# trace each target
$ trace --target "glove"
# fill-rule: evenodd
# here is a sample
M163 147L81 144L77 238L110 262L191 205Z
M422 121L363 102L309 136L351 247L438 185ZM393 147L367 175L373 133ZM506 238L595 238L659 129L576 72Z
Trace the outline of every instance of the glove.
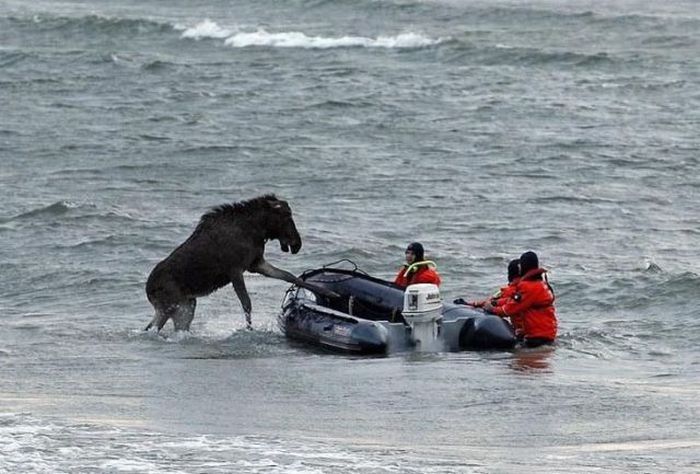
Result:
M467 301L462 298L458 298L453 301L454 304L468 305Z

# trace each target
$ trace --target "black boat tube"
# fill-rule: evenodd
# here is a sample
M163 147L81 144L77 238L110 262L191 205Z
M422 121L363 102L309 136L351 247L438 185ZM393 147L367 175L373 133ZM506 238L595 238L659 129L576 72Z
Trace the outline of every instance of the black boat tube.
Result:
M333 268L323 268L305 272L300 278L337 293L340 297L331 299L315 293L312 298L306 290L290 287L280 318L280 325L288 336L342 351L365 354L386 352L388 347L406 347L407 331L401 331L404 292L401 287L358 271ZM446 351L508 349L515 346L516 340L512 327L503 319L468 306L444 303L441 333Z

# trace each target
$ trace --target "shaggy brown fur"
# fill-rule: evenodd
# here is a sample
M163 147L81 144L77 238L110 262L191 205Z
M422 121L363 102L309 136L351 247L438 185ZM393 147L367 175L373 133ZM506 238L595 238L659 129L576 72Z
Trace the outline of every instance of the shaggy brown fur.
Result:
M296 254L303 245L292 216L292 212L287 202L278 199L273 195L265 195L247 201L219 206L204 214L191 236L152 270L146 285L146 293L149 301L155 309L155 316L145 329L155 326L159 332L168 320L172 319L176 330L189 330L195 311L197 297L205 296L231 282L242 305L248 327L251 328L251 313L252 307L242 275L245 271L254 272L302 286L321 293L326 291L307 284L290 273L273 266L264 260L265 241L278 239L282 250Z

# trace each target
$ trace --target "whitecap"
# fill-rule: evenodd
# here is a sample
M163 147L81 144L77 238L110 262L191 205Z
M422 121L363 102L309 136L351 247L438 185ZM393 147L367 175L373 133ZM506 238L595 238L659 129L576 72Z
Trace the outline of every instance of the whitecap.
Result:
M222 39L231 36L233 32L227 29L221 27L215 22L208 19L205 19L193 27L185 29L181 36L184 38L189 38L197 40L204 38Z
M126 472L155 472L159 466L153 462L142 460L135 460L119 459L117 460L111 460L103 462L100 468L107 471Z
M653 259L649 257L645 257L642 263L642 267L644 272L653 273L663 273L663 270L660 265L656 263Z
M417 33L404 33L394 36L379 36L375 38L356 36L328 37L320 36L309 36L302 32L285 32L271 33L260 29L254 32L240 32L228 37L225 41L226 45L239 48L254 46L265 46L287 48L323 49L357 47L399 49L420 48L441 43L445 40L441 38L434 39Z

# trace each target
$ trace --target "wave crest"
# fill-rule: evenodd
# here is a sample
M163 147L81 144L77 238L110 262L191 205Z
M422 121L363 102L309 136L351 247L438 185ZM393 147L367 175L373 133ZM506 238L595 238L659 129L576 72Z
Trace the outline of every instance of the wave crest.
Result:
M65 200L61 200L45 206L34 208L10 218L0 219L0 223L17 222L37 222L48 221L55 222L58 220L73 221L88 220L105 220L113 222L123 222L127 223L140 219L131 213L116 207L106 207L100 206L94 203L86 202L79 203Z
M57 216L65 214L71 210L80 207L78 203L62 200L43 207L33 209L16 216L15 219L23 219L46 216Z
M44 31L59 31L109 34L137 34L166 32L174 29L171 24L144 18L124 18L95 14L80 16L58 16L46 14L41 14L28 17L13 16L8 18L11 23L21 28Z
M231 36L234 32L221 27L217 24L209 19L205 19L193 27L185 29L181 36L184 38L188 38L197 40L204 38L223 39Z
M222 27L208 18L192 27L184 29L181 37L189 39L225 39L226 45L238 48L252 47L256 46L261 47L295 48L312 49L348 48L355 47L397 49L416 49L435 45L445 42L445 38L431 38L418 33L410 32L389 36L380 35L375 38L359 36L328 37L324 36L310 36L302 32L295 31L287 32L269 32L261 28L253 32L245 32L230 30Z
M373 38L354 36L332 37L308 36L301 32L269 33L263 30L259 30L254 33L239 33L226 39L225 44L233 47L266 46L289 48L323 49L336 48L363 47L369 48L406 49L420 48L439 44L444 39L432 39L416 33L405 33L394 36L380 36Z

